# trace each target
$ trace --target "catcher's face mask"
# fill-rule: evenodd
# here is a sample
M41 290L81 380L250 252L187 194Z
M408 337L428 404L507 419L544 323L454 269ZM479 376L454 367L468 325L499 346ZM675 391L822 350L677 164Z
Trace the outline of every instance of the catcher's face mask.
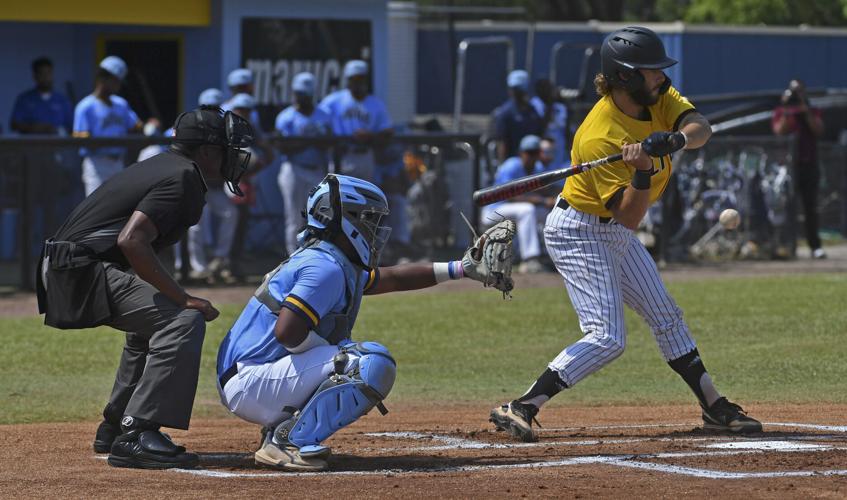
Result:
M200 145L205 144L221 146L224 150L220 171L231 192L239 196L244 196L238 186L239 181L247 169L251 153L245 149L252 145L254 138L254 133L252 127L248 121L229 111L225 112L216 106L202 106L194 110L184 113L178 117L175 126L175 142L179 143Z
M348 240L356 254L352 257L365 268L372 269L378 265L380 255L391 233L391 228L384 225L385 218L389 213L387 200L383 192L376 186L364 180L344 175L330 174L313 189L307 202L307 225L321 232L326 240L340 233Z

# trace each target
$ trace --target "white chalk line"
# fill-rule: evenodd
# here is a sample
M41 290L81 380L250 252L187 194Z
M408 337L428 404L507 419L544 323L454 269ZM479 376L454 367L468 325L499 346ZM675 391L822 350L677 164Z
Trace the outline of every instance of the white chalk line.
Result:
M812 448L777 447L714 451L672 452L647 454L578 456L560 460L511 464L459 466L449 466L429 468L385 469L366 471L282 472L237 472L202 469L171 469L169 471L207 477L222 478L315 477L337 476L402 475L421 473L442 473L475 472L505 469L531 469L591 464L601 464L713 479L738 479L827 476L847 476L847 470L750 472L731 472L641 461L647 459L664 459L774 453L809 453L830 450L847 450L845 447L819 446ZM499 448L517 448L535 446L583 446L601 444L628 443L651 441L725 441L731 439L750 442L763 441L763 438L728 437L678 438L636 438L527 443L488 443L443 435L414 432L365 433L369 436L420 440L425 439L443 443L435 447L398 448L405 451L428 450ZM630 429L660 427L681 427L695 424L644 424L640 425L586 426L543 430L547 432L593 429ZM763 425L819 430L832 432L847 433L847 426L837 426L783 422L771 422ZM837 438L842 436L821 435L817 436L797 436L781 437L781 441L802 440L821 440ZM202 457L206 459L250 459L248 454L210 454ZM106 460L107 456L95 456Z
M602 430L625 429L658 428L671 428L698 427L702 425L702 422L693 422L689 423L672 423L650 424L612 425L588 426L579 426L555 428L539 428L535 430L540 433L555 432L568 432L584 430ZM843 433L847 433L847 426L842 426L815 424L785 422L763 422L763 426L769 426L795 428L808 429Z
M684 437L650 437L620 438L606 438L583 440L555 441L544 441L529 443L494 443L474 440L445 435L416 432L383 432L379 433L365 433L366 436L419 440L428 440L443 443L437 445L413 447L408 446L387 448L366 448L367 451L391 452L396 451L413 451L417 452L454 450L459 449L509 449L547 447L591 446L653 442L702 442L771 441L772 438L738 436ZM782 440L795 440L799 441L840 439L844 436L830 435L818 436L789 436L781 437Z
M366 471L284 472L259 472L253 473L221 471L202 469L171 469L169 471L207 477L224 478L310 477L343 476L372 476L376 475L393 476L417 474L483 472L510 469L536 469L580 465L603 464L614 466L643 469L714 479L734 479L847 475L847 470L766 472L729 472L716 470L695 468L641 461L649 459L663 459L764 454L767 450L729 450L709 452L674 452L647 454L598 455L571 457L566 459L526 463L435 467L429 468L385 469ZM779 450L780 453L806 453L819 450Z

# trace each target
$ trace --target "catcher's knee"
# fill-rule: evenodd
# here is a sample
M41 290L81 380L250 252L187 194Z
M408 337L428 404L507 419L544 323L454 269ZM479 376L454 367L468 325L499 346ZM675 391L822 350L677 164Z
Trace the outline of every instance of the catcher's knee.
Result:
M396 375L396 363L388 350L380 344L373 342L363 342L345 346L336 357L340 373L336 373L318 387L315 393L302 409L276 428L275 437L278 442L287 441L299 447L310 445L317 445L342 428L352 423L371 410L374 406L378 406L381 412L385 411L381 403L391 391Z

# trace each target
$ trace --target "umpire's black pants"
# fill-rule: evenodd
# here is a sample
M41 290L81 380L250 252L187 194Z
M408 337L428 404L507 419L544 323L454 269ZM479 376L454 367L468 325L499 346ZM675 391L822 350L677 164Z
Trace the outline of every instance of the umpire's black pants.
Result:
M107 284L111 293L112 318L107 325L126 332L126 343L121 357L107 411L116 415L128 415L154 422L166 427L188 430L198 379L202 346L205 334L205 320L198 310L181 308L148 283L111 265L106 265Z
M803 206L805 225L806 240L812 250L822 247L819 235L819 220L817 203L820 178L820 171L817 162L806 162L795 164L794 172L795 180L795 185Z

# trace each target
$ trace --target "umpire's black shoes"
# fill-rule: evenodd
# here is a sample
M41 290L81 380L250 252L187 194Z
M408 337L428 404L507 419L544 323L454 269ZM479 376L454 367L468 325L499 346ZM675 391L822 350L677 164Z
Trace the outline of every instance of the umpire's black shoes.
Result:
M510 435L524 442L534 442L538 440L537 434L532 427L532 422L539 423L535 418L538 412L538 408L533 405L521 403L516 400L491 410L489 422L493 422L497 431L508 431Z
M712 431L738 433L757 433L762 432L762 424L758 421L748 416L740 406L727 400L724 396L715 401L708 409L703 409L702 417L704 422L704 429Z
M196 467L200 461L197 454L186 452L185 447L174 444L169 436L159 431L159 426L153 422L129 416L125 416L120 423L124 433L117 437L113 443L108 461L111 466L147 469L192 468Z
M93 446L95 453L109 453L111 449L112 445L115 440L122 432L120 425L111 422L107 420L103 420L98 426L93 444Z

